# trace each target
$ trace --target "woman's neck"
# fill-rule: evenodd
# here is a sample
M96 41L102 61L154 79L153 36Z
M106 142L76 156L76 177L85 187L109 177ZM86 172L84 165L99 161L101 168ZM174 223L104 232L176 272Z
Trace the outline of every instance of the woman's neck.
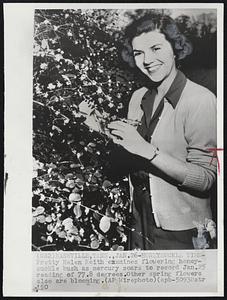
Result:
M157 87L158 95L162 97L166 94L175 78L177 73L177 70L175 66L174 66L171 71L167 78L164 79L161 84Z

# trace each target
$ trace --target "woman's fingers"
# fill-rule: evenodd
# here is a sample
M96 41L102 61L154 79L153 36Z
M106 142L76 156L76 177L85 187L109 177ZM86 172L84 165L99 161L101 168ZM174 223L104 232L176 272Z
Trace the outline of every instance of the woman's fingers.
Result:
M125 133L119 130L111 130L111 135L115 137L116 137L116 136L121 138L122 139L123 139L125 135L123 134Z
M122 145L122 140L118 138L117 137L110 134L111 137L114 143L117 144Z
M108 124L108 128L113 129L124 129L127 124L121 121L114 121Z
M79 105L79 111L82 113L86 113L84 114L90 115L94 109L95 108L90 107L89 103L88 102L84 100L85 101L82 101Z

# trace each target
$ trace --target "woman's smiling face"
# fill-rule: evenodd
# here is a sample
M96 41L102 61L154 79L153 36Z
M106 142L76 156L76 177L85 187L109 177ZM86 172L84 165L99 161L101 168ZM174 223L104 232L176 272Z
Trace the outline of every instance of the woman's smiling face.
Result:
M150 31L152 32L143 33L138 36L134 37L132 41L133 54L135 59L136 66L146 75L154 82L158 82L162 81L169 76L172 71L176 69L175 58L171 44L166 40L165 35L156 31Z

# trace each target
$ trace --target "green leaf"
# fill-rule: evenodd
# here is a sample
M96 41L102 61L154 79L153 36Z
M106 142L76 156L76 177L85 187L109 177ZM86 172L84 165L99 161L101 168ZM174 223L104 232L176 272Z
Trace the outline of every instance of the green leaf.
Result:
M61 231L58 233L58 237L64 239L66 236L66 232L65 231Z
M74 174L72 173L67 173L69 174L65 175L65 179L73 179L74 178Z
M51 223L52 222L52 218L49 214L48 217L47 215L45 220L47 223Z
M73 225L68 231L68 233L74 235L78 235L79 232L77 227Z
M81 217L82 213L81 208L79 205L75 205L73 211L77 219Z
M104 180L103 185L102 183L102 188L105 189L109 188L113 185L112 184L109 180Z
M77 202L81 201L81 195L77 193L71 193L69 196L69 201L72 202Z
M32 217L32 225L35 225L37 220L36 217Z
M98 249L100 244L98 240L97 239L93 239L95 240L91 241L90 246L92 249Z
M100 229L105 233L110 229L111 223L111 219L109 217L103 216L100 221L99 226Z
M37 218L37 222L41 223L45 223L46 219L44 215L41 215L37 216L36 220Z
M65 228L65 230L66 230L70 229L73 225L73 221L72 218L69 217L69 218L64 219L62 222L62 224Z
M75 187L75 185L76 185L74 180L68 180L66 183L66 187L71 189Z
M33 216L37 216L43 214L45 210L46 209L42 206L38 206L34 212L33 211Z

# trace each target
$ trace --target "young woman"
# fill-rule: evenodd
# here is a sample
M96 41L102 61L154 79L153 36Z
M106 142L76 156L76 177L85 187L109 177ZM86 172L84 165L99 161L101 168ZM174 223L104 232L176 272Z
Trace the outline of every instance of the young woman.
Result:
M141 169L130 173L131 182L133 187L133 209L134 223L132 227L136 229L131 235L131 249L152 249L156 250L169 249L193 249L192 237L196 234L196 223L205 223L205 218L212 218L210 204L210 190L216 179L216 161L213 157L213 153L208 148L216 148L216 98L209 90L187 79L183 73L177 69L177 62L192 52L192 47L185 37L179 31L173 20L166 16L146 16L129 25L126 31L126 42L123 57L131 66L135 65L149 80L152 88L142 87L134 92L130 101L128 113L128 118L141 121L141 125L136 128L124 122L118 121L110 123L108 127L114 142L120 145L133 155L138 166L138 159L141 160Z

